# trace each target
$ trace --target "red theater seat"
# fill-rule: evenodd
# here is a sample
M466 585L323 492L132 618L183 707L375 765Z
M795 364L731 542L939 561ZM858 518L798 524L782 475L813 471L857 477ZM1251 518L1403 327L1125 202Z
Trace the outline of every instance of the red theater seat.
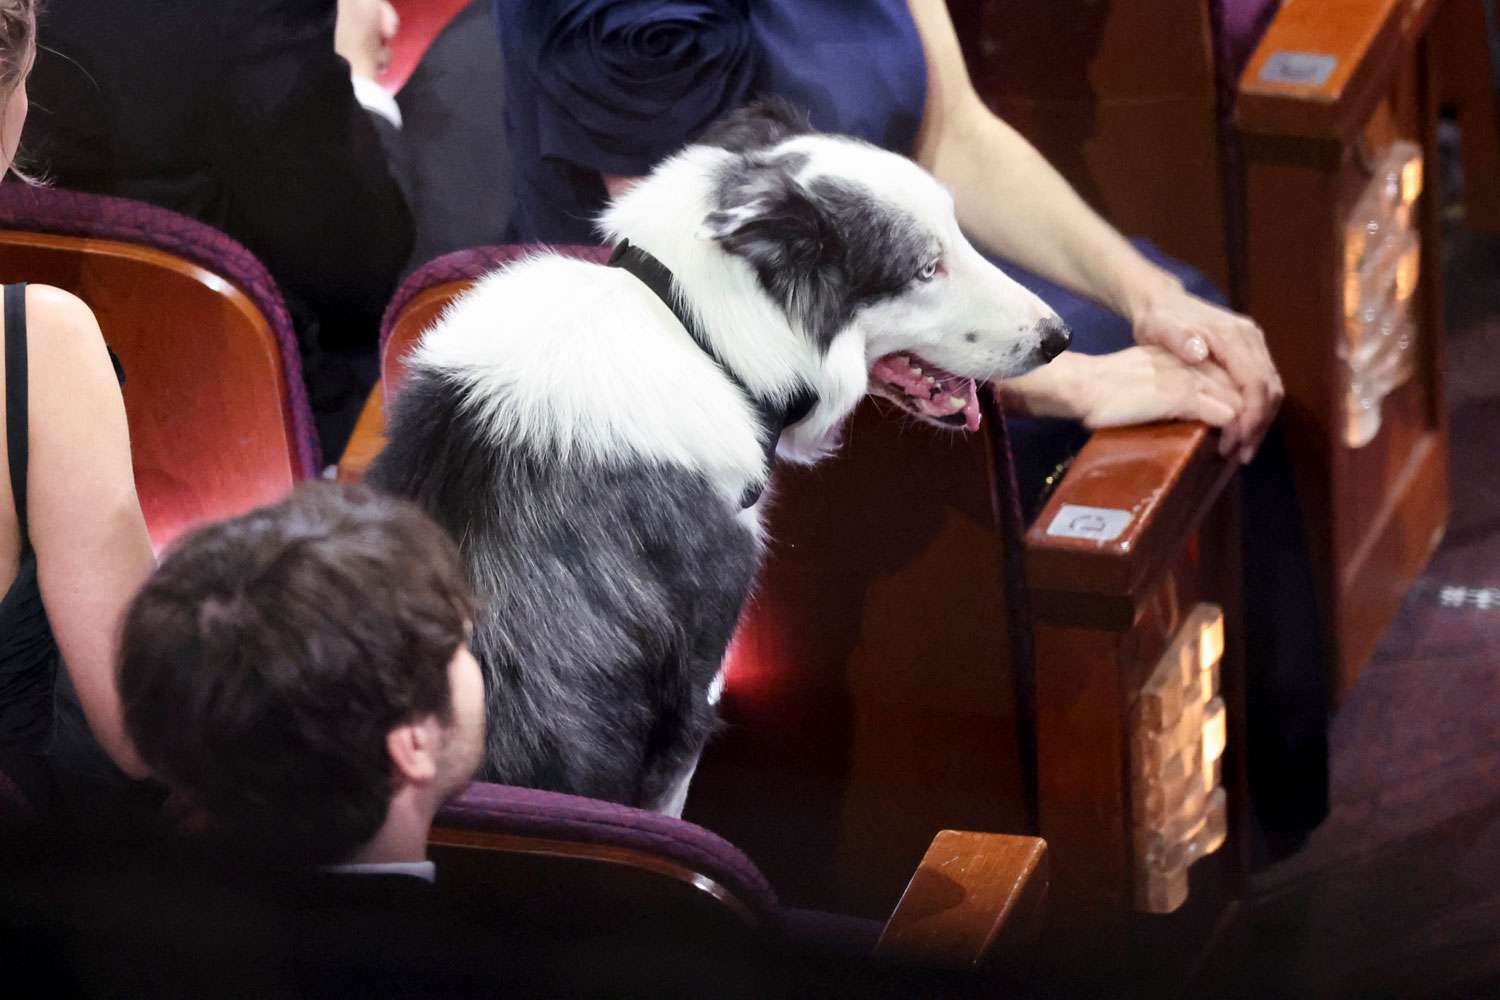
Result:
M51 284L80 296L95 312L108 345L119 356L127 379L123 387L137 487L154 544L159 547L198 522L228 516L282 496L295 481L317 475L321 459L302 377L296 339L284 303L268 272L245 248L211 227L162 209L129 200L14 184L0 185L0 279Z

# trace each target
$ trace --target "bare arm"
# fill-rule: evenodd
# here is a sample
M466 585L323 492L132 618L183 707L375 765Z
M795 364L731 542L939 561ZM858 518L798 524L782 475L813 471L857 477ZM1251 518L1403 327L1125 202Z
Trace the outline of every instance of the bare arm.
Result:
M1097 357L1067 351L1048 364L1025 375L995 384L1006 411L1044 417L1075 419L1091 429L1128 426L1165 420L1197 420L1221 429L1232 423L1243 408L1243 399L1224 369L1211 360L1194 366L1187 365L1162 347L1139 345Z
M121 769L138 778L146 772L124 733L114 671L119 629L125 608L155 562L135 490L123 400L95 318L83 302L58 289L34 285L27 288L30 370L30 474L28 482L28 513L43 602L84 713L99 744Z
M928 93L914 157L953 191L961 225L984 249L1015 261L1128 317L1140 299L1179 284L1175 278L1147 260L1095 213L1024 137L988 110L973 87L944 0L908 0L922 40L928 68Z
M923 42L928 69L928 94L915 158L953 191L961 225L983 248L1013 260L1129 318L1138 342L1163 346L1191 365L1213 358L1227 371L1245 400L1243 410L1227 429L1221 446L1247 460L1273 416L1283 391L1260 330L1252 321L1188 294L1176 278L1150 262L1084 203L1070 186L1021 135L987 109L972 86L944 0L907 0Z

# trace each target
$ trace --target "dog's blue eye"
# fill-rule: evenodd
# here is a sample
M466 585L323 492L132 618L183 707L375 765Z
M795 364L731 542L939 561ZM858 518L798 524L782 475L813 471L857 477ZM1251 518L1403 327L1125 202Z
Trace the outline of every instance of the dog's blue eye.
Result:
M919 271L917 277L919 281L928 282L935 278L939 272L941 265L940 261L935 259L927 264Z

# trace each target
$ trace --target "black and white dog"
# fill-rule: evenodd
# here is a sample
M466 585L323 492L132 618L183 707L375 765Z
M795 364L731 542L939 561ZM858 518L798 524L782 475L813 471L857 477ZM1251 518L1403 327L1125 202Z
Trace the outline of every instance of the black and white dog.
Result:
M1068 333L1050 308L985 260L960 233L949 193L913 162L855 140L813 133L782 105L761 104L729 116L709 137L661 164L605 211L601 232L621 248L611 268L544 252L485 278L424 335L389 421L389 445L370 469L371 482L420 502L458 540L481 606L472 641L488 683L488 779L614 800L679 814L701 750L715 725L721 662L761 562L761 496L772 456L812 463L836 447L841 425L870 390L922 419L972 430L979 422L974 380L1018 375L1048 361L1067 346Z

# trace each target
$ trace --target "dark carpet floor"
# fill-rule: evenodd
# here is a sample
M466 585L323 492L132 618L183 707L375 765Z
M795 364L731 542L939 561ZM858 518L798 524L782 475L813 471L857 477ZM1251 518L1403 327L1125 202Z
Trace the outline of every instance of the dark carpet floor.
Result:
M1444 260L1448 332L1446 376L1451 423L1452 513L1445 541L1334 720L1332 732L1333 813L1300 854L1254 877L1251 895L1222 954L1193 994L1208 997L1500 998L1500 447L1500 238L1453 228Z

